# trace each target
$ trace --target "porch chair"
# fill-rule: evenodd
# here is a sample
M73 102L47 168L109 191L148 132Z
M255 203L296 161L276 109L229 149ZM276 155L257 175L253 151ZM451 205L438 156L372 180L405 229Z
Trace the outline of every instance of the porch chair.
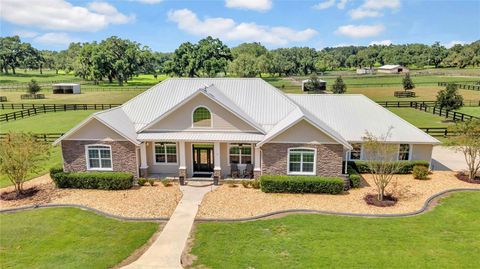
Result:
M239 172L238 165L233 163L230 164L231 168L231 177L234 178L239 178Z
M244 174L244 178L252 179L254 176L254 171L253 171L254 169L253 164L247 164L245 170Z

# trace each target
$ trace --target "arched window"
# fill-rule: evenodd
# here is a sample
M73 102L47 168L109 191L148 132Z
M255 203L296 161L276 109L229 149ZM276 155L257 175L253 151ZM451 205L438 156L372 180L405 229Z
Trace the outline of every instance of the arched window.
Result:
M211 121L211 114L209 110L205 107L197 107L194 111L192 117L193 123L193 127L211 127L212 122Z

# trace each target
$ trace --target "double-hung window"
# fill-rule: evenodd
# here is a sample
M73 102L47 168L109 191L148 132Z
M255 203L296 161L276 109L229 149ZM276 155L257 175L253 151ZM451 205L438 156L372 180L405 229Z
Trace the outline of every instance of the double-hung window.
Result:
M252 148L251 144L230 144L229 153L229 157L230 163L237 164L251 164L252 162Z
M361 160L362 156L362 144L358 143L354 143L356 144L352 144L352 150L350 152L350 160Z
M176 143L170 142L163 142L165 143L156 142L154 148L154 159L156 164L173 164L177 163L177 147Z
M288 174L315 175L315 157L316 149L297 148L293 148L288 150Z
M410 158L410 151L411 149L409 144L400 144L399 148L398 159L399 160L409 160Z
M112 170L112 160L111 147L107 145L88 145L87 148L87 170Z

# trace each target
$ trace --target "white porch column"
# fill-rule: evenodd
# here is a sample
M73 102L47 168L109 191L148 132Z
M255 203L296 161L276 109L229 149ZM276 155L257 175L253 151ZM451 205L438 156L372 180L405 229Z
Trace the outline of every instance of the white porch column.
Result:
M221 163L220 148L220 144L219 142L215 142L214 145L214 176L221 177Z
M261 175L261 149L255 146L254 151L254 178L258 179L257 178Z
M186 169L186 156L185 147L185 143L186 142L182 141L180 142L179 143L179 153L178 151L179 157L179 169Z
M147 177L148 175L147 168L148 170L147 157L146 142L142 142L144 143L140 144L140 169L139 167L140 173L140 177Z

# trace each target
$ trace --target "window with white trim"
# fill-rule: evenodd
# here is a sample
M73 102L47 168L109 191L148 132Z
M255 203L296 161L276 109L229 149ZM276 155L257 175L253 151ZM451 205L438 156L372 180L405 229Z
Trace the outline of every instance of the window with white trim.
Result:
M87 169L90 170L111 170L112 168L112 160L111 147L107 145L90 145L88 146L87 147Z
M288 174L296 174L315 175L315 149L297 148L293 148L288 150Z
M362 144L358 143L354 143L356 144L352 144L352 150L350 152L350 160L360 160L362 155Z
M158 164L177 163L177 147L176 143L172 142L155 142L154 147L154 160L156 164Z
M410 158L410 145L408 144L401 144L400 143L399 148L398 160L409 160Z
M230 144L229 151L229 163L238 164L251 164L252 162L252 148L251 144Z
M192 116L193 127L211 127L211 114L209 110L205 107L199 107L195 109Z

